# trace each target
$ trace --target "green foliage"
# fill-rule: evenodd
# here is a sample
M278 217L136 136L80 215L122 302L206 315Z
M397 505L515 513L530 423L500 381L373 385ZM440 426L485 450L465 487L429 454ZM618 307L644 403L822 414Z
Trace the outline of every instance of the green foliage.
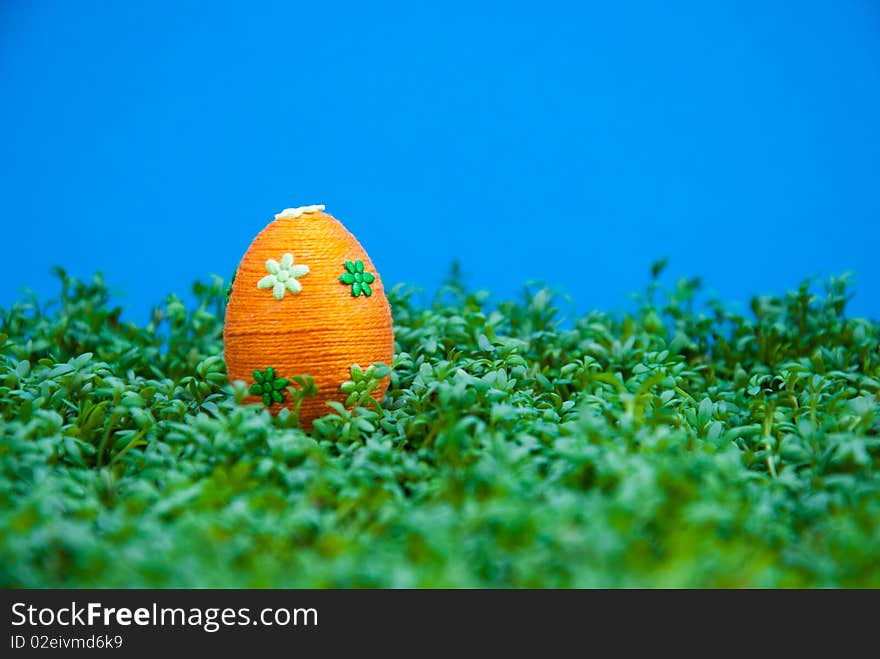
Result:
M850 293L843 278L828 281L824 295L815 295L810 282L783 296L754 298L748 318L715 302L697 305L698 280L683 280L666 292L659 283L660 261L632 314L587 313L564 326L552 291L530 284L521 299L489 307L487 293L466 291L455 276L428 307L416 304L412 291L399 286L391 291L397 345L388 392L381 406L368 395L389 368L352 369L348 405L333 405L308 434L287 409L273 417L262 404L243 405L248 383L227 383L222 356L223 281L198 282L192 310L171 294L145 327L122 321L100 276L81 282L60 271L61 296L45 305L27 298L0 312L0 586L27 587L880 587L880 324L844 315ZM314 394L313 380L298 374L285 389L296 402Z
M287 387L288 392L292 394L295 404L294 412L291 416L292 427L301 427L299 423L299 415L302 404L305 399L313 397L318 392L318 388L311 376L307 375L296 375L289 378L294 384Z

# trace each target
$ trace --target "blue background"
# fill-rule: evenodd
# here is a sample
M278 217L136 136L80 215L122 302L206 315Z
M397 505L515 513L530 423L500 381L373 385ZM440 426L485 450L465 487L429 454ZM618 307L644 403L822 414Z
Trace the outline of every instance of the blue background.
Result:
M82 278L98 270L118 289L128 317L140 321L171 291L186 295L193 280L211 273L228 276L255 234L283 207L323 202L365 245L387 285L405 281L434 290L458 258L470 286L491 289L496 297L516 295L526 280L541 279L574 295L578 310L627 307L629 293L644 288L652 260L670 257L666 281L697 275L719 296L745 304L753 293L781 293L807 276L855 272L857 288L852 313L880 317L880 5L871 0L698 2L333 3L46 2L1 0L0 5L0 190L5 238L0 281L0 305L9 306L26 286L44 295L58 289L48 270L56 262Z

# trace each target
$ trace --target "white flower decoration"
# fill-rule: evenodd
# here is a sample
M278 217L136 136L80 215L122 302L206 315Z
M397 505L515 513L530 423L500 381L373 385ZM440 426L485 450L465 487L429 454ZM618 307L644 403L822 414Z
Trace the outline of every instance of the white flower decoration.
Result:
M318 205L313 205L291 208L287 208L274 216L276 220L284 218L297 218L304 214L307 214L325 211L325 205L320 204Z
M297 279L307 274L310 268L306 265L294 265L294 256L290 253L285 253L282 257L281 262L271 259L266 260L266 268L269 273L258 282L259 289L273 289L273 294L276 300L282 300L287 291L297 295L303 288Z

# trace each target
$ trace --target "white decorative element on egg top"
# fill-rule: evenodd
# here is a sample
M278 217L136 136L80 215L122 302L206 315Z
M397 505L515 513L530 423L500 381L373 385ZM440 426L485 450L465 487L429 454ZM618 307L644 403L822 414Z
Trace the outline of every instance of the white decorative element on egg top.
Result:
M304 214L313 213L324 211L326 205L321 204L317 205L311 205L292 208L286 208L274 216L276 220L284 218L297 218Z

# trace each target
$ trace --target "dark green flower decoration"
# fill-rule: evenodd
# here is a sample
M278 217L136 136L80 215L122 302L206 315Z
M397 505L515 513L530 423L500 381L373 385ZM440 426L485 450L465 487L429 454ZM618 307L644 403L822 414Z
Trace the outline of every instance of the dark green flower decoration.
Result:
M285 394L284 390L289 381L284 378L276 378L275 372L273 367L267 367L264 372L257 370L253 371L255 382L249 389L249 394L261 396L263 401L266 406L271 406L273 402L282 403L285 399Z
M351 293L353 297L357 297L362 294L367 297L372 296L372 290L370 286L375 280L375 275L364 271L364 263L360 260L356 260L355 262L349 261L344 262L346 271L338 280L344 284L351 286Z

